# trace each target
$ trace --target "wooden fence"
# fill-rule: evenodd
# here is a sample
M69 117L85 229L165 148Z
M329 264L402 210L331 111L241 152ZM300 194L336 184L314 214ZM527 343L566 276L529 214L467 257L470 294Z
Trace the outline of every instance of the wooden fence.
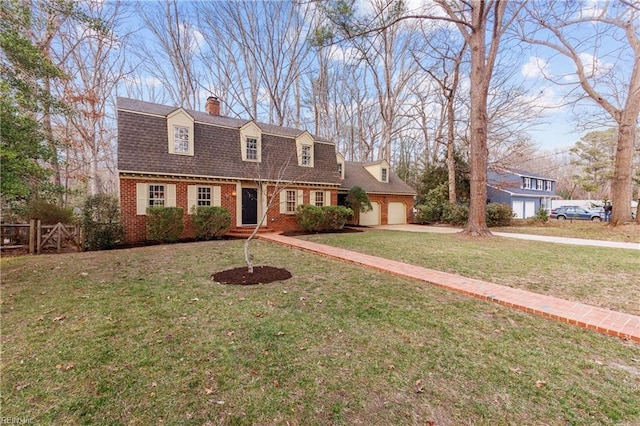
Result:
M24 250L28 249L28 254L40 254L46 251L55 250L58 254L64 249L72 248L78 251L83 251L84 239L81 226L77 225L65 225L61 223L54 225L42 225L40 220L31 220L29 224L0 224L0 242L2 251L9 250Z

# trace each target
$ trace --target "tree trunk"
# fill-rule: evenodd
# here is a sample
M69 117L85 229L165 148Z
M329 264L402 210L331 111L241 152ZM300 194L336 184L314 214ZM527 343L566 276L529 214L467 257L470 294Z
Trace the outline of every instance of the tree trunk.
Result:
M492 70L487 69L485 51L485 30L486 22L481 15L483 10L477 3L472 10L474 27L469 38L469 45L471 49L470 98L470 108L471 112L470 123L471 132L470 139L470 167L471 171L470 184L470 203L468 224L461 233L474 236L488 236L492 235L486 224L487 176L488 155L487 140L488 119L487 110L488 89ZM498 19L497 15L494 19Z
M51 169L52 167L54 185L58 188L62 188L63 187L62 183L61 172L56 141L54 136L51 118L51 112L52 108L48 99L44 106L43 125L46 140L49 148L52 154L50 161ZM46 77L43 82L43 91L53 98L51 88L51 81ZM59 192L57 196L58 205L64 208L64 200L63 193ZM45 51L45 56L50 57L49 52Z
M455 139L455 128L454 91L453 89L449 91L449 95L447 101L447 121L448 125L447 148L447 158L446 162L448 171L449 197L449 202L453 204L457 202L456 188L455 153L454 145Z
M632 221L632 213L631 204L633 191L632 186L633 182L632 177L633 166L632 165L634 152L636 128L635 119L632 115L633 111L624 110L622 116L623 116L618 128L618 132L617 151L615 163L614 175L612 183L612 199L615 204L612 212L611 225L615 226Z

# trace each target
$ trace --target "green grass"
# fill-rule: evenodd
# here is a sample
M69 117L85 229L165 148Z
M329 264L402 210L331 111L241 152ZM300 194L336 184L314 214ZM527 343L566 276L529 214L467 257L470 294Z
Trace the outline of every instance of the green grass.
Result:
M224 286L210 281L210 273L242 264L242 241L220 241L101 252L2 259L2 380L1 387L2 417L31 419L33 424L180 424L277 425L378 424L497 425L634 424L640 421L640 349L639 345L540 318L415 282L259 241L253 246L256 263L288 268L294 276L288 281L256 286Z
M610 241L631 242L640 243L640 225L632 223L614 227L602 222L578 221L549 219L546 224L532 223L526 220L512 220L513 226L491 228L492 231L533 234L538 235L601 240Z
M309 240L439 270L495 283L591 304L640 316L640 253L635 250L566 245L497 237L482 239L473 239L454 234L418 233L394 231L371 230L366 232L338 234L319 234L302 237Z

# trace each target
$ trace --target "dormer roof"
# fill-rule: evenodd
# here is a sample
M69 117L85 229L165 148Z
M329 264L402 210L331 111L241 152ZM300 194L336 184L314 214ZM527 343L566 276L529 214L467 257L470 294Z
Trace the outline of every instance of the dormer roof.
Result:
M353 187L358 186L362 188L369 194L386 194L409 195L415 196L417 193L413 188L400 179L398 175L388 168L388 182L382 182L367 170L372 166L389 165L385 160L366 163L358 162L345 162L345 177L340 188L343 190L348 190Z

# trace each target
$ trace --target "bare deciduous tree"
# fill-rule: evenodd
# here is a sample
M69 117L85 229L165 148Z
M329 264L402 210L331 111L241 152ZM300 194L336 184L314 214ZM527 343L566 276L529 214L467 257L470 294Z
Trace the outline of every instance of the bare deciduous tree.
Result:
M201 76L197 60L201 34L197 32L186 11L178 0L163 0L163 3L147 2L139 2L136 9L146 28L154 38L143 37L136 47L141 55L141 66L147 74L156 78L162 85L169 98L170 102L174 105L192 109L198 108L200 104L200 86Z
M360 31L366 26L377 30L364 32L356 36L350 36L352 29L350 25L335 26L340 30L343 37L347 37L347 45L356 49L360 60L368 68L371 85L375 91L375 98L379 113L381 129L377 152L370 152L374 156L366 160L383 159L391 160L392 147L399 124L399 114L410 93L409 87L417 77L417 65L407 53L416 49L415 45L418 41L412 21L397 21L406 11L402 1L373 0L371 4L372 12L359 19L367 24L359 23L356 28Z
M59 89L59 95L74 113L59 118L58 128L64 129L65 165L76 169L76 176L66 176L66 182L73 178L88 182L87 192L92 195L104 192L115 192L115 119L108 112L114 110L116 87L125 75L124 49L128 38L126 34L115 35L126 11L120 1L105 3L89 3L86 13L95 18L101 19L104 31L97 31L84 25L75 25L69 28L61 35L58 55L66 60L62 65L70 77Z
M292 2L263 2L243 1L233 2L198 3L201 31L205 36L209 49L207 56L215 59L211 62L221 67L211 70L228 89L232 99L226 102L240 105L253 119L266 121L281 126L299 122L298 106L294 105L296 97L296 86L309 70L310 45L307 41L308 29L307 20L313 20L314 9L306 5Z
M466 41L457 44L450 31L440 31L436 34L445 40L427 40L429 49L423 53L430 58L431 67L424 66L414 51L414 57L420 64L423 71L427 73L440 89L444 104L442 110L442 118L436 134L441 135L446 124L446 161L448 172L449 202L455 204L457 200L456 189L455 138L456 116L456 102L460 79L460 69L467 47ZM425 34L425 38L430 38L430 35ZM436 142L442 139L436 137Z
M470 185L470 207L468 223L463 233L475 236L491 235L486 223L488 149L487 142L489 117L487 109L489 88L499 50L500 40L519 10L516 6L510 17L506 16L507 2L498 0L473 0L450 3L444 0L434 0L446 13L447 17L456 25L465 39L471 52L470 91L470 108L471 112L470 123L470 166L471 170Z
M548 77L556 83L565 86L570 85L569 97L572 102L578 103L588 98L617 125L618 135L616 157L612 187L612 199L615 206L610 223L615 226L631 220L631 208L634 148L636 143L637 120L640 113L640 11L629 2L612 3L608 2L588 4L581 2L550 1L529 3L525 7L529 16L522 20L519 29L520 36L524 41L553 50L574 64L573 80L568 80L565 75L558 77Z

